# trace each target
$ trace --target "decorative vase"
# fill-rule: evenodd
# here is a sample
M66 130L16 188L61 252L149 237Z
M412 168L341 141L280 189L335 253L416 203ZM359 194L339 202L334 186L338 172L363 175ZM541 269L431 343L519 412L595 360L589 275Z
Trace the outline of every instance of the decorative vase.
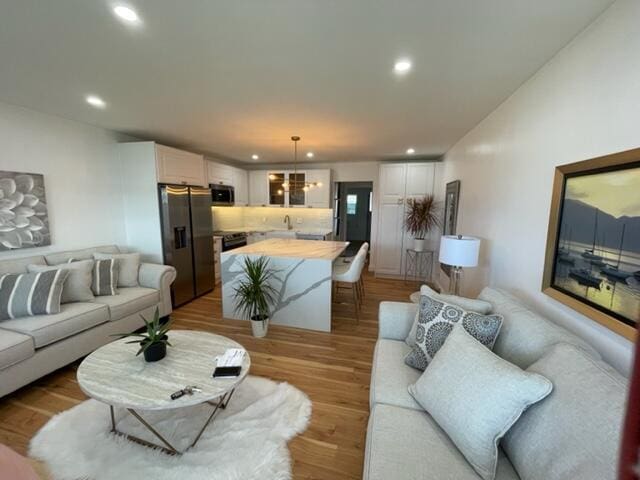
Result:
M165 342L157 342L150 344L144 352L144 357L146 362L154 362L158 361L162 359L166 356L166 348L167 346ZM162 339L166 340L169 338L165 335Z
M425 250L425 248L426 240L424 239L414 238L414 250L420 252Z
M261 338L266 336L268 330L269 322L269 316L253 316L251 320L252 333L254 337Z

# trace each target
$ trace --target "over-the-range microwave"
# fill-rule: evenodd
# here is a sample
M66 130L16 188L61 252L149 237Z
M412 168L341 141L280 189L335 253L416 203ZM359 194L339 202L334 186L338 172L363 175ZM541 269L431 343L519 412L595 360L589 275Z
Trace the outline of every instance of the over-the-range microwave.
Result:
M217 206L233 206L235 202L234 190L234 186L215 184L209 184L212 192L212 205Z

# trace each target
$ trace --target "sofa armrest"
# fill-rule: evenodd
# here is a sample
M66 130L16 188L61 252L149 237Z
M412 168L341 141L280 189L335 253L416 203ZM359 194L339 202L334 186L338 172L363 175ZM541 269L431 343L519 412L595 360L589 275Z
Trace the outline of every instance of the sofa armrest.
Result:
M165 265L146 263L141 263L138 276L139 283L142 287L151 288L158 290L160 295L160 304L159 309L161 317L169 315L172 311L172 304L170 287L176 277L176 271L174 267Z
M418 305L413 303L399 302L391 302L385 301L380 303L379 308L379 338L393 339L398 340L405 340L413 324Z

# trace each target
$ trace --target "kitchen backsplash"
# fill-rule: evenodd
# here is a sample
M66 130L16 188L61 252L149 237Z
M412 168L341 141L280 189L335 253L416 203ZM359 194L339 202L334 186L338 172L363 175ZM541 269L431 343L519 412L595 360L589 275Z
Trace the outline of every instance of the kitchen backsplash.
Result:
M253 227L286 228L284 221L284 216L289 214L293 228L313 229L314 228L331 229L333 216L332 209L316 208L288 208L266 207L212 207L214 230L229 230L244 227Z

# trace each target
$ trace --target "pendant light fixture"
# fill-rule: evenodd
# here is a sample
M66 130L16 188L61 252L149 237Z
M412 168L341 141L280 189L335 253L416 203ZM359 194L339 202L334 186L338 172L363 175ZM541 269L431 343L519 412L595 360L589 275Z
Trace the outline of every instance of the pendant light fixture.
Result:
M322 186L322 182L308 182L306 181L302 182L298 180L297 167L297 143L302 139L298 136L292 136L291 139L294 143L294 160L293 164L294 168L293 176L293 180L287 181L285 180L282 184L282 188L277 191L278 195L282 195L286 192L290 194L300 190L307 192L313 188ZM276 179L275 175L272 174L268 177L272 180Z

